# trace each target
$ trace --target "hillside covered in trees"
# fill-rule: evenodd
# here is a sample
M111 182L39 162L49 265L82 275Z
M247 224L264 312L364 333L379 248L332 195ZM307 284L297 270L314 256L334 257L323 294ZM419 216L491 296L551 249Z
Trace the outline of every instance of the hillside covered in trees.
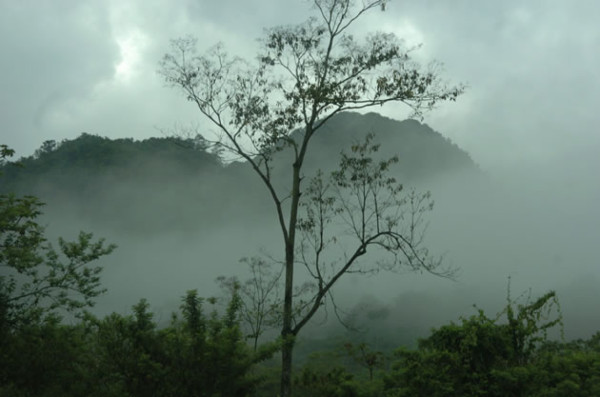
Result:
M30 157L20 159L21 167L5 167L0 192L13 192L44 197L50 213L65 206L70 213L113 228L150 233L154 230L175 229L183 230L194 229L228 219L243 221L247 214L257 209L269 207L259 182L245 163L220 157L217 153L210 152L202 138L172 137L152 138L141 141L130 139L111 140L100 136L84 133L77 138L61 142L47 141ZM343 113L330 120L313 143L313 149L307 159L307 171L313 171L319 168L327 171L336 166L337 154L363 138L368 133L375 133L375 142L381 144L380 157L398 156L399 161L395 169L399 179L410 184L462 171L470 171L475 174L479 171L468 154L437 132L415 120L397 121L374 114ZM282 183L288 179L282 174L277 176Z

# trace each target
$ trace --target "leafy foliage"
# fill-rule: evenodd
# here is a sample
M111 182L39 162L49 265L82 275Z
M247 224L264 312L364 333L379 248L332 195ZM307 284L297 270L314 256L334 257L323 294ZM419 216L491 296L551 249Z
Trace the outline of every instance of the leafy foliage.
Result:
M260 380L252 371L255 364L271 356L278 346L269 344L255 353L246 345L239 329L239 297L234 294L222 316L215 311L205 316L197 291L188 291L181 307L181 319L175 316L169 326L159 329L144 299L133 307L133 314L126 316L113 314L101 319L88 315L76 326L61 325L58 321L48 319L43 322L14 328L6 335L6 348L2 350L2 361L5 365L0 370L0 395L75 396L251 396Z
M301 396L305 396L326 397L330 396L337 397L354 397L358 396L357 391L357 385L353 381L353 375L349 373L344 369L340 367L336 367L324 372L318 372L308 367L304 367L296 378L294 383L297 387L297 394Z
M363 342L357 345L348 342L344 344L344 348L349 356L361 366L367 369L369 374L369 380L373 381L374 370L383 368L385 361L385 356L383 352L371 350L367 344Z
M95 242L91 233L80 232L77 242L69 242L59 238L60 255L44 237L44 229L36 220L41 214L42 201L32 196L18 197L11 193L0 195L0 268L3 272L0 276L0 305L2 317L2 326L21 321L29 321L51 313L60 308L71 311L93 305L95 297L103 292L100 283L101 266L91 267L88 264L114 251L115 245L106 245L103 238ZM13 153L4 148L2 154L2 160Z
M394 364L392 373L385 377L385 388L389 396L501 396L594 395L593 391L600 385L594 371L600 361L600 356L567 348L564 354L549 353L546 334L547 329L560 324L562 316L556 311L557 305L555 292L551 292L528 304L518 305L516 310L510 300L504 312L507 317L507 323L497 323L497 319L489 319L481 310L477 316L462 320L461 324L450 324L433 331L431 336L419 342L419 349L415 351L399 350L396 354L399 360ZM567 346L549 342L548 346Z

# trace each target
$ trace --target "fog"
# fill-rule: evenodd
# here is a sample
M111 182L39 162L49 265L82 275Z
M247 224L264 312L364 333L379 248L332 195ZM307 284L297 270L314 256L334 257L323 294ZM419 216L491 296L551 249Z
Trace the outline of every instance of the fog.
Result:
M510 277L511 298L528 294L533 298L555 289L561 302L567 338L588 337L600 328L597 304L600 298L600 269L598 261L600 183L591 171L596 159L582 156L553 164L539 164L474 172L440 170L434 177L413 182L420 190L431 190L436 205L428 218L427 244L433 253L444 257L444 263L460 270L454 280L403 270L364 276L346 274L335 288L336 302L345 314L371 301L385 308L387 333L402 328L418 334L460 317L475 314L474 303L492 317L505 307ZM198 289L203 297L222 296L214 279L221 275L247 278L249 269L239 261L243 257L268 254L281 259L283 252L282 241L271 202L258 177L244 170L242 185L225 181L222 174L167 172L162 162L159 168L170 175L168 185L106 177L93 189L97 194L82 202L44 185L40 194L47 203L44 220L52 237L74 238L80 229L89 231L118 245L118 249L100 262L104 269L102 281L108 292L99 298L93 312L101 316L114 311L125 313L141 298L148 299L159 320L167 321L187 289ZM332 333L342 332L329 308L327 323L320 314L313 322L316 327L306 335L322 335L323 326ZM366 264L379 258L374 249L363 258Z
M443 79L468 84L466 94L426 115L424 121L465 150L481 167L481 175L442 169L434 179L405 181L432 192L436 205L429 218L428 246L449 264L461 269L454 281L430 275L404 272L363 277L347 275L335 289L341 306L350 310L364 300L378 300L398 322L388 326L417 325L421 331L474 312L473 303L494 314L505 305L509 277L513 297L530 290L533 298L551 289L557 290L566 322L565 332L568 338L586 337L600 328L600 317L595 302L600 301L600 209L599 71L600 30L597 21L599 2L436 2L432 1L389 1L386 12L369 14L356 29L357 36L378 28L396 33L410 45L424 44L415 54L417 61L441 60L445 64ZM84 131L111 137L147 138L188 122L208 132L209 126L179 93L166 88L156 70L159 59L168 49L169 39L191 34L199 37L204 49L221 40L232 54L253 58L262 27L302 22L311 12L305 0L234 2L191 1L134 0L122 2L0 2L0 42L4 51L0 61L0 116L4 122L1 141L27 157L46 139L72 139ZM187 289L197 288L204 297L220 293L214 280L219 275L243 275L247 270L238 260L266 251L273 255L282 255L281 239L270 200L257 178L249 172L233 183L221 174L185 173L175 167L171 174L162 177L168 184L106 176L85 200L75 199L57 186L36 186L36 193L46 203L44 219L50 237L75 238L79 230L91 231L120 247L101 261L106 292L92 311L100 315L114 311L125 312L141 298L146 298L161 318L167 319ZM407 109L388 105L375 110L395 119L403 119ZM148 175L165 169L165 163L148 164Z

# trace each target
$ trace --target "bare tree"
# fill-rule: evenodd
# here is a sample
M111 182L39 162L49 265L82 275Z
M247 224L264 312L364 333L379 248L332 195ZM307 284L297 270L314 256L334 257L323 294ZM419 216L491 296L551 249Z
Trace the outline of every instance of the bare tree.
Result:
M247 328L248 332L247 337L253 341L253 349L257 351L259 338L268 330L280 324L280 281L282 272L275 270L272 263L267 262L261 258L254 257L250 258L244 258L240 261L247 264L251 272L250 278L241 283L237 276L227 277L221 276L216 279L221 288L230 296L233 291L237 291L241 299L241 306L240 311L243 323Z
M418 117L441 101L453 101L464 91L462 86L448 87L441 81L437 63L423 68L411 61L410 52L394 34L377 32L369 35L361 43L347 32L365 13L385 7L385 0L365 0L355 4L350 0L312 0L316 16L296 26L276 27L267 30L256 63L229 56L219 44L205 55L196 54L194 38L174 39L172 52L164 56L159 70L167 82L182 89L187 97L216 128L218 137L212 143L247 162L262 181L272 199L282 238L284 273L283 304L281 308L282 362L281 396L291 396L292 354L296 335L331 295L331 288L345 273L366 270L359 267L358 259L367 253L368 247L379 248L388 253L387 268L407 264L409 268L444 274L439 268L439 261L431 260L421 242L420 220L428 205L429 196L411 195L400 199L400 185L384 176L388 165L381 169L369 160L370 142L342 158L341 169L329 179L317 174L305 188L304 162L312 137L335 115L343 111L367 108L391 102L402 102ZM343 218L357 245L345 251L340 260L330 263L325 275L321 246L335 241L321 233L332 219L332 214ZM301 262L316 281L315 294L296 311L294 271ZM290 184L282 189L273 180L274 155L278 152L290 157L291 171ZM373 180L369 172L380 172ZM307 254L312 243L312 258ZM368 163L362 168L360 161Z

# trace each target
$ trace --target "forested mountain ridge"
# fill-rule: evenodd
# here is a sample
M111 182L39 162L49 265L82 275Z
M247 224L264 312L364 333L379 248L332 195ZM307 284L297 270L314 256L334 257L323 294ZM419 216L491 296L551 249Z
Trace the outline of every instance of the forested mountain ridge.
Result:
M155 164L164 167L165 174L150 175L154 178L170 177L168 170L214 172L232 172L244 164L225 165L217 155L209 152L205 143L200 139L172 137L153 138L137 141L131 138L113 140L83 132L77 139L58 142L51 140L45 141L33 156L21 158L20 163L24 166L17 168L6 165L2 191L34 184L40 180L50 178L53 183L73 182L72 177L85 177L85 183L92 185L95 181L89 179L111 174L125 178L143 178L156 171ZM398 155L400 172L406 177L412 179L431 176L451 170L477 168L468 153L428 126L415 120L396 121L372 112L365 115L347 112L333 118L318 132L312 145L315 152L309 161L317 168L337 160L335 155L369 133L374 133L376 142L381 143L381 154L385 156Z
M67 209L70 216L85 218L124 230L147 232L160 229L184 230L195 229L202 223L216 224L230 218L242 223L250 209L270 208L270 202L247 164L240 162L228 162L209 150L206 142L199 138L162 137L137 141L130 138L113 140L83 132L77 139L60 142L46 141L32 156L20 159L21 167L6 165L0 192L12 192L42 197L54 209ZM330 170L337 166L338 154L371 133L375 134L375 141L381 144L380 156L385 157L398 156L398 179L406 183L441 177L446 173L469 170L476 173L478 169L467 153L426 125L414 120L397 121L375 114L342 113L331 119L315 136L307 162L307 175L318 169ZM279 189L286 189L288 166L275 163L274 178L280 178Z
M221 165L217 157L200 148L198 141L173 137L165 138L154 138L138 141L128 138L115 140L86 133L82 133L77 139L58 142L48 139L32 156L19 159L20 167L12 167L8 165L4 167L5 176L4 186L9 187L23 187L44 178L50 178L55 182L61 183L61 177L72 176L86 177L88 184L94 183L88 179L112 173L121 177L140 177L147 173L147 167L154 163L163 163L178 164L183 168L200 168L214 172Z
M337 157L331 155L339 153L343 149L347 151L352 144L362 140L366 134L371 133L375 134L375 143L381 144L380 155L385 158L398 155L398 170L403 180L409 181L440 176L446 172L453 172L461 170L477 170L477 167L467 152L460 148L438 132L416 120L410 119L399 121L382 116L376 113L361 114L352 112L340 113L321 128L323 130L316 134L313 142L314 148L309 160L319 165L329 162L337 162Z

